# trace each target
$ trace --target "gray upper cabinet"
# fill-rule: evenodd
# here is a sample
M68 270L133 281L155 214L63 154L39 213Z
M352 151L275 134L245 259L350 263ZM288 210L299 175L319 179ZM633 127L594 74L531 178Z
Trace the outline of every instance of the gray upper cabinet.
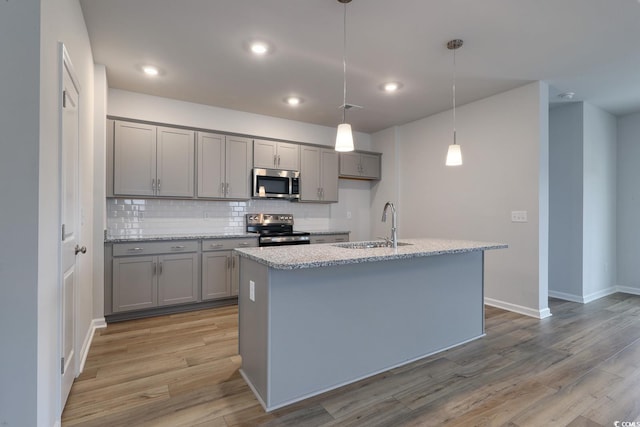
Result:
M351 178L375 180L381 179L381 154L363 153L355 151L348 153L339 153L340 160L339 173L340 177Z
M251 157L252 139L199 132L197 137L198 155L198 184L197 197L204 198L250 199L251 180Z
M195 160L193 131L128 122L116 121L114 130L113 153L113 195L180 197L194 197L194 166Z
M310 146L303 146L301 148L301 181L301 193L300 202L338 202L338 153L333 150Z
M114 195L134 195L151 196L155 195L156 163L156 126L116 121L115 125L114 140Z
M264 168L300 171L299 155L300 157L300 148L299 144L289 143L277 141L255 140L253 154L254 155L253 164L254 168Z

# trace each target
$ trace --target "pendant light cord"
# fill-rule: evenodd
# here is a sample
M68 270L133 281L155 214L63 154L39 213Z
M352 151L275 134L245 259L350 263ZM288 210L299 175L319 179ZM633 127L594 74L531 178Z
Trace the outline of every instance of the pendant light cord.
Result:
M453 86L452 90L453 96L453 121L454 141L454 146L456 143L456 58L456 48L454 48L453 51Z
M343 34L343 118L342 123L346 123L346 105L347 93L346 70L346 59L347 37L347 3L344 3L343 28L344 29Z

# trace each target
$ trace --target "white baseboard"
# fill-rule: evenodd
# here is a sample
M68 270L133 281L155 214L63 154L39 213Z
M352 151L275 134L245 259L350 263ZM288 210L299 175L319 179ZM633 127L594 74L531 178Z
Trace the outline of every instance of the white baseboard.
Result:
M617 292L625 293L630 294L636 295L640 295L640 289L638 288L629 287L625 286L617 286L616 289Z
M606 289L595 292L584 296L584 303L588 303L601 298L615 293L619 290L615 287L611 287Z
M618 292L625 292L620 290L620 287L611 287L606 289L602 290L583 296L561 292L549 290L548 295L552 297L564 300L569 301L585 304L615 293ZM638 289L637 292L640 292Z
M582 296L567 293L563 292L548 290L548 296L551 297L568 301L579 303L584 303L584 300Z
M539 319L543 319L551 316L551 311L547 308L542 310L538 310L494 299L485 297L483 302L487 305L505 310L514 312L532 317Z
M103 318L93 319L84 341L83 344L80 355L80 363L77 375L79 375L83 372L84 366L86 361L92 340L94 336L96 329L104 328L107 326L104 316Z
M61 427L61 422L62 421L58 420L54 423L54 427Z

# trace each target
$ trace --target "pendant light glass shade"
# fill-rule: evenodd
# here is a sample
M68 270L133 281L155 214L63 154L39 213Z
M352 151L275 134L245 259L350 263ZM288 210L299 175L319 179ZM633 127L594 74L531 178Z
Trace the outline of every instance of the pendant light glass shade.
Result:
M460 145L456 144L449 145L446 160L446 166L457 166L462 165L462 157Z
M463 46L463 40L459 39L455 39L447 42L447 48L453 51L453 84L452 88L453 108L453 144L449 145L445 164L448 166L458 166L462 165L462 160L461 147L457 144L456 137L456 70L455 51Z
M344 152L354 151L354 145L351 127L351 124L343 123L338 125L335 146L335 151Z
M354 151L354 145L352 132L350 124L346 123L346 115L347 105L346 101L347 95L346 68L346 45L347 41L346 16L346 5L352 0L337 0L344 5L343 24L344 31L343 36L343 103L342 107L343 112L342 119L342 123L338 125L335 147L335 151L342 152L347 152Z

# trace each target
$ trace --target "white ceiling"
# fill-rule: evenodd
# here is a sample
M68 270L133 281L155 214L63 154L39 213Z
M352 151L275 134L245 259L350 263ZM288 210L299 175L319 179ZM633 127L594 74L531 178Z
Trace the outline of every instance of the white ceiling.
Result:
M560 91L576 92L575 100L584 100L617 115L640 111L640 14L639 0L353 0L347 7L347 58L348 103L365 107L347 112L347 119L357 131L372 132L451 109L452 52L446 49L448 39L463 38L464 46L457 51L457 105L465 104L536 80L546 80L551 86L551 102ZM335 0L80 0L88 29L95 61L106 65L109 87L335 127L341 121L343 6ZM274 52L260 59L247 52L246 43L255 38L266 40L275 46ZM388 80L400 80L405 86L393 96L382 92L378 86ZM144 63L161 67L162 75L150 79L139 71ZM306 101L295 109L282 102L287 95L299 95Z

